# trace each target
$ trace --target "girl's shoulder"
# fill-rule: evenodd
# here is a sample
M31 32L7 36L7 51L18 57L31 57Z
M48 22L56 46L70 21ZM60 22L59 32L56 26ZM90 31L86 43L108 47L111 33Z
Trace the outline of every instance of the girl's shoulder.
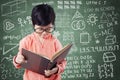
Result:
M27 41L34 39L35 35L34 37L34 33L30 33L32 34L29 34L24 37L20 40L21 42L24 41L24 42Z

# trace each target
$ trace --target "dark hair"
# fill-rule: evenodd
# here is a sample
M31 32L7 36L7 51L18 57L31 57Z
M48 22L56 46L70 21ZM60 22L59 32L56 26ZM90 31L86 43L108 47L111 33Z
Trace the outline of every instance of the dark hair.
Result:
M32 16L32 22L33 26L37 25L41 26L45 26L51 23L54 25L55 23L54 24L55 20L55 14L54 10L50 5L46 4L41 4L36 6L35 6L32 11L31 18Z

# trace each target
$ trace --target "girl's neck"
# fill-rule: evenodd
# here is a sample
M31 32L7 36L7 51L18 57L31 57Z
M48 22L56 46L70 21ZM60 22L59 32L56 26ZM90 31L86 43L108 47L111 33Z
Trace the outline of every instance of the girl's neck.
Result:
M42 44L44 42L44 38L43 38L39 36L39 39Z

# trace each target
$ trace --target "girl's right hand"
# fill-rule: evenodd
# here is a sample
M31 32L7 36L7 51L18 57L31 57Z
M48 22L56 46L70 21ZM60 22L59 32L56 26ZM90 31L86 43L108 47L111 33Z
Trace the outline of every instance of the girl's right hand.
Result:
M25 63L27 62L22 54L18 54L16 58L16 63L20 64Z

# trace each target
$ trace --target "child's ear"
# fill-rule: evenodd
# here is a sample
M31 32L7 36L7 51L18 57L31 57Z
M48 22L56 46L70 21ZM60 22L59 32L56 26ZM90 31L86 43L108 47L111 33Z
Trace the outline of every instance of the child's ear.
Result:
M36 29L37 27L37 25L34 25L33 28Z

